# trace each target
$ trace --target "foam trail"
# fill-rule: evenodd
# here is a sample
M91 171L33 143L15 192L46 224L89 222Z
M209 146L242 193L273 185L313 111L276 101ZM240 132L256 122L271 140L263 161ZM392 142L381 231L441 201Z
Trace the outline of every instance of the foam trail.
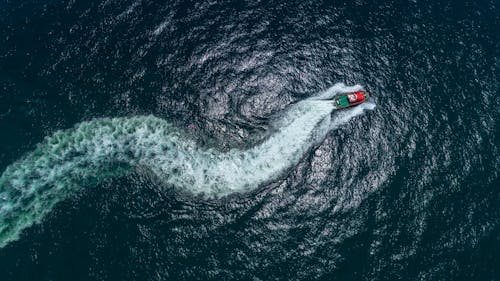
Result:
M358 91L363 89L361 85L347 86L342 83L338 83L336 84L325 91L320 93L317 95L311 98L311 99L320 100L326 100L331 99L336 95L340 93L351 92L353 92Z
M182 189L195 194L204 194L211 197L218 197L237 192L249 191L268 181L275 179L286 169L298 163L301 157L316 143L321 142L329 131L371 107L363 104L351 110L344 111L332 119L331 114L334 109L332 102L324 99L333 97L337 93L359 89L338 84L318 96L300 102L290 107L276 122L277 131L258 145L247 150L234 150L224 153L211 149L201 149L192 141L185 139L182 134L166 121L152 116L145 116L129 118L104 118L78 124L72 129L57 132L48 137L31 152L6 168L0 178L0 248L17 238L22 230L39 221L51 210L54 205L85 186L92 186L106 178L126 174L134 167L145 167L152 171L167 185Z

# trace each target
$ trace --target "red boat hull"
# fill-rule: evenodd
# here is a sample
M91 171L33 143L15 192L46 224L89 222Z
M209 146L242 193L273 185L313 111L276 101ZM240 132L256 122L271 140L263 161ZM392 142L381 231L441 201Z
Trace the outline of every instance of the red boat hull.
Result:
M370 95L367 91L362 90L354 92L344 93L337 95L334 99L334 105L339 109L347 108L355 106L365 102L369 99Z

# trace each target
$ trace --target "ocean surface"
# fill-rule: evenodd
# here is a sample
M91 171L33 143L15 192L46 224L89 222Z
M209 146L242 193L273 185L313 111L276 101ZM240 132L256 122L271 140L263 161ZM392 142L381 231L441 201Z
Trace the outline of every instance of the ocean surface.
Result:
M279 1L31 0L0 0L0 281L29 280L263 280L500 280L500 245L499 118L500 14L498 1ZM365 88L374 95L369 102L350 109L336 110L331 100L335 95Z

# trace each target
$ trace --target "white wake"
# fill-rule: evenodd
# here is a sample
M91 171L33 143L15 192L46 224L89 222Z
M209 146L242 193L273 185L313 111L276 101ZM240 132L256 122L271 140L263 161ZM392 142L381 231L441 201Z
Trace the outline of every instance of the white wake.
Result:
M375 105L366 103L351 109L336 113L332 120L332 112L334 108L330 99L338 93L360 89L360 86L348 87L338 84L324 92L291 106L274 124L277 131L258 145L247 150L233 149L225 154L213 149L203 149L197 146L195 142L188 139L166 121L152 116L147 116L128 118L104 118L81 123L71 129L57 132L40 143L34 150L6 168L0 178L0 247L17 238L23 229L39 221L51 210L54 205L81 188L94 185L104 179L128 173L133 167L145 167L153 172L167 185L193 193L213 197L225 196L232 193L249 191L268 181L275 179L288 168L296 164L311 147L324 139L327 133L367 109L372 109Z

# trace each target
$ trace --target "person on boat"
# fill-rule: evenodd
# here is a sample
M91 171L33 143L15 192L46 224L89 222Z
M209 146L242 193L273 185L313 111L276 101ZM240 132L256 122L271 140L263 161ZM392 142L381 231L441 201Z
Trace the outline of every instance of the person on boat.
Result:
M352 103L357 101L357 97L356 93L351 93L353 94L349 94L348 97L349 102Z

